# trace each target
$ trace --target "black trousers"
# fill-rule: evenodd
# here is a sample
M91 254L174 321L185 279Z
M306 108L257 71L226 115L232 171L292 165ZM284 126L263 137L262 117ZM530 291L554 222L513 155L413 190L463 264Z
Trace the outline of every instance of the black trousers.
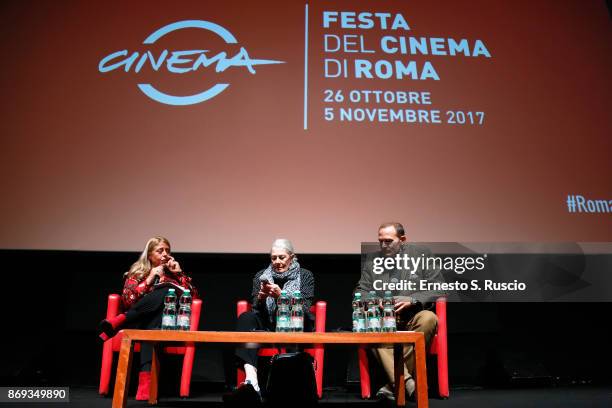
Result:
M165 287L160 287L147 294L132 306L126 313L126 319L123 327L137 329L160 329L164 306L164 300L169 288ZM150 371L151 369L153 346L149 343L142 342L140 354L140 371Z
M244 313L239 316L236 327L236 331L246 332L255 331L275 331L275 325L270 322L267 315L257 310L253 310ZM240 366L246 363L250 364L257 368L258 366L258 352L259 348L240 348L236 350L237 364ZM313 332L314 323L312 318L307 313L304 317L304 331ZM287 351L298 351L298 346L290 350L288 348Z

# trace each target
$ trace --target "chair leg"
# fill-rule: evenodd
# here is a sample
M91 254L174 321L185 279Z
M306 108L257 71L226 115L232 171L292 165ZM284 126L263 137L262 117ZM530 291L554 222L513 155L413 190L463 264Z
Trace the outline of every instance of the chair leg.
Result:
M369 371L369 365L366 351L364 347L359 347L358 351L360 375L361 393L363 399L369 399L371 395L371 389Z
M438 386L439 396L443 398L449 398L448 365L447 353L439 353L437 357L438 375Z
M315 375L316 383L318 398L322 398L322 394L323 388L322 389L323 382L323 378L324 350L322 346L317 346L314 351L315 357L314 355L316 366Z
M195 352L195 346L193 343L186 345L184 358L183 359L183 363L181 379L180 392L181 397L185 398L189 397L190 393L190 385L192 374L193 364Z
M438 371L439 394L441 398L449 398L448 362L447 326L446 297L441 297L436 302L436 314L438 317L438 326L436 338L437 343Z
M109 389L110 379L113 361L112 339L105 341L103 346L102 361L99 390L99 394L105 396L109 394Z

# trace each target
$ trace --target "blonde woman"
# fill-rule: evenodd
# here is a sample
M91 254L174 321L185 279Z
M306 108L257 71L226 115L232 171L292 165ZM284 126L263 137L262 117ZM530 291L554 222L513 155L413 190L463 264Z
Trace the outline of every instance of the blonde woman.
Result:
M99 336L102 340L106 340L114 336L119 329L126 327L144 329L156 329L160 327L163 312L165 295L171 287L175 288L179 298L184 289L190 289L193 298L197 298L198 294L189 277L182 271L180 265L171 254L170 242L165 238L160 236L149 239L139 258L124 275L124 282L122 294L123 313L111 319L102 321L99 326ZM152 354L152 347L144 342L141 346L139 383L136 400L148 400Z

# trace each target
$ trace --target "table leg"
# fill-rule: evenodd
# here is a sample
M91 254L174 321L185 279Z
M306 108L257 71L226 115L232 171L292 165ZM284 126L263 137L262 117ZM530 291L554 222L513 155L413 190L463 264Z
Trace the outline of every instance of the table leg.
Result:
M116 375L115 386L112 404L112 408L125 408L127 403L127 395L129 387L129 382L133 353L133 347L132 340L128 337L124 335L121 344Z
M151 381L149 391L149 399L148 401L150 405L154 405L158 403L158 389L159 369L158 346L159 343L152 343L152 356L151 377Z
M428 408L428 390L426 366L426 357L424 337L419 337L415 343L415 376L416 390L415 388L417 407L420 408Z
M394 343L394 368L395 386L395 390L396 402L397 406L405 406L405 393L406 395L405 386L404 368L403 349L403 343Z

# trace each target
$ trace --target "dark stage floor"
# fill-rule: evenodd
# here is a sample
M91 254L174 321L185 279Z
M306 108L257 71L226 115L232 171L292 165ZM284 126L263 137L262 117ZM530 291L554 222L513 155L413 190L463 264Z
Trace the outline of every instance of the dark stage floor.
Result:
M434 408L515 407L525 408L562 407L612 407L612 387L596 387L577 386L562 388L514 389L495 390L471 389L451 390L451 398L446 400L430 399L430 407ZM70 404L30 404L26 403L12 404L0 404L0 407L13 407L40 406L47 405L55 407L63 407L107 408L111 407L111 399L98 396L96 387L71 387L70 394L71 400ZM222 407L221 397L222 392L218 390L210 392L195 391L189 399L183 400L179 398L168 396L161 396L158 407L192 408L197 407ZM326 389L324 397L320 402L319 406L342 407L362 407L366 406L377 407L389 407L393 405L372 400L365 401L360 399L357 393L343 389ZM127 407L148 407L148 403L135 401L131 395ZM416 407L416 403L408 403L407 407ZM287 406L296 406L296 403L288 403Z

